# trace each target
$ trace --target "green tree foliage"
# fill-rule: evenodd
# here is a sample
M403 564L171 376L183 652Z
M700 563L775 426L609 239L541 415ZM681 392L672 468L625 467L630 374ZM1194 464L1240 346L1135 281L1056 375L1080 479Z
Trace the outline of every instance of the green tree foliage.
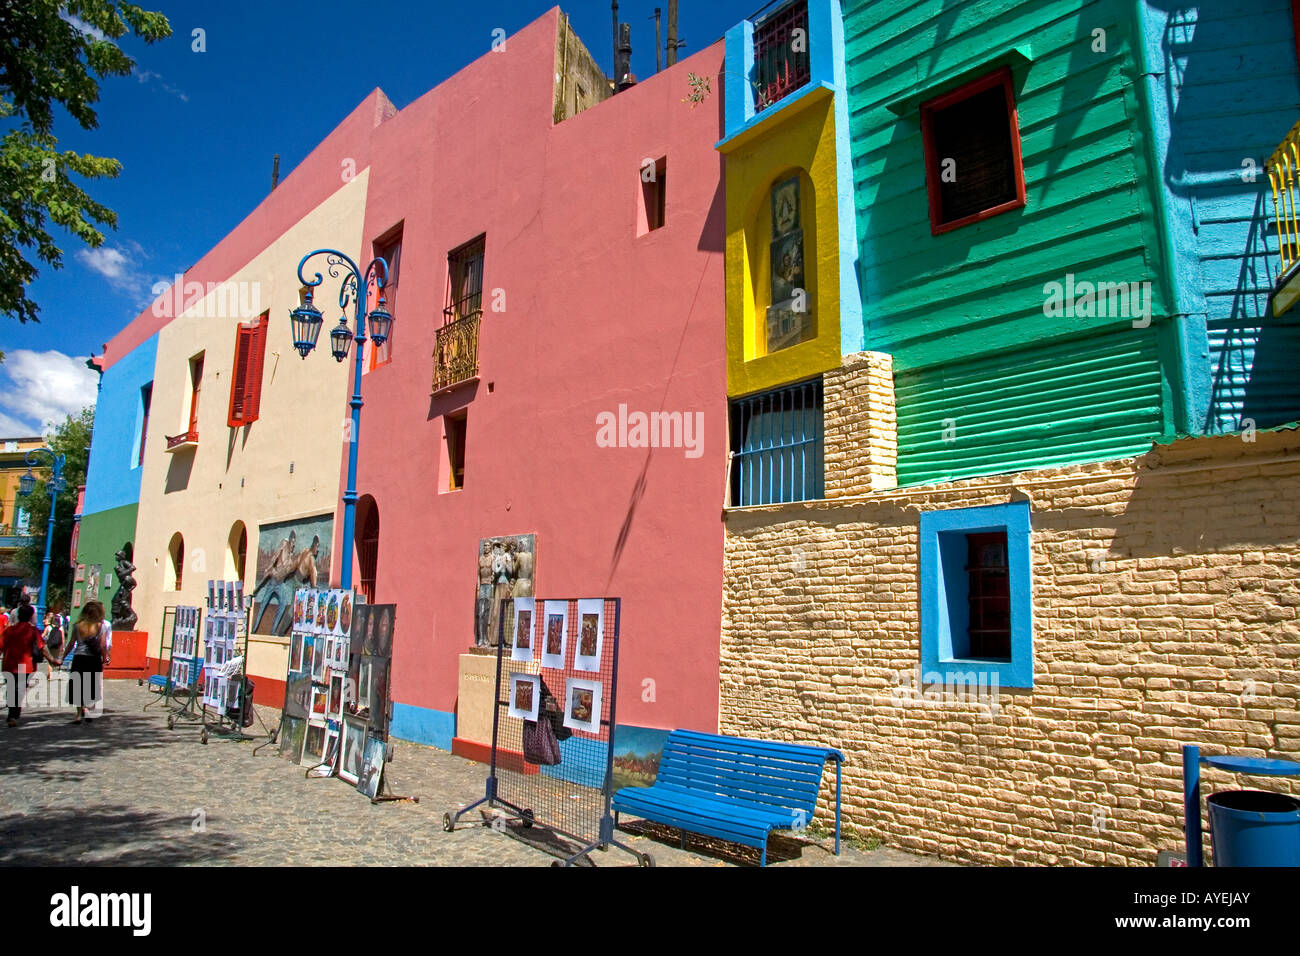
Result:
M0 141L0 307L0 312L23 322L38 320L39 307L27 296L27 286L39 272L30 255L57 269L62 266L62 251L47 230L47 220L66 229L94 248L105 241L99 226L116 227L116 213L92 199L70 176L98 179L117 177L122 167L117 160L59 149L53 130L55 107L60 106L86 130L96 129L100 78L130 75L135 62L115 43L129 31L149 44L170 36L171 26L165 16L119 0L0 0L0 124L9 129Z
M53 607L56 587L59 593L66 595L65 585L71 572L70 549L78 487L84 484L94 420L94 406L89 406L75 416L68 416L49 438L48 445L56 453L66 457L63 473L67 486L57 497L49 583L48 603ZM38 480L33 493L20 502L30 515L30 531L35 537L17 556L26 576L39 580L43 564L50 500L46 486L51 476L51 468L33 468Z

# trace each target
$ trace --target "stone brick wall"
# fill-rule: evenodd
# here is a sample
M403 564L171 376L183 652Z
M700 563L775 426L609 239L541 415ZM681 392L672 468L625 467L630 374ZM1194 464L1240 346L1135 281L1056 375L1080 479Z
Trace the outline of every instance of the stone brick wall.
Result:
M1158 850L1182 848L1181 745L1195 742L1208 751L1300 758L1300 432L1279 430L1246 442L1235 436L1180 441L1131 459L790 505L730 510L727 515L720 705L720 732L837 746L845 753L845 829L895 846L975 863L1154 864ZM1001 689L995 709L977 701L915 699L905 691L919 676L918 532L920 511L1024 501L1031 501L1035 680L1033 690ZM1300 792L1294 780L1239 778L1207 771L1202 793L1237 786ZM832 464L831 429L831 376L827 376L828 496ZM833 805L833 772L828 774L822 810Z
M844 357L840 368L823 375L825 472L824 493L826 498L838 498L894 488L896 484L897 443L892 357L884 353L862 352Z

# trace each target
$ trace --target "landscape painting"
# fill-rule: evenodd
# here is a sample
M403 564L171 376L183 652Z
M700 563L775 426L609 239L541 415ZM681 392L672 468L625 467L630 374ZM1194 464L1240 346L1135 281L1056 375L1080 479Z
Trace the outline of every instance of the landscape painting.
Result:
M615 790L622 787L649 787L655 782L668 731L627 725L619 725L615 728L613 750L613 786Z

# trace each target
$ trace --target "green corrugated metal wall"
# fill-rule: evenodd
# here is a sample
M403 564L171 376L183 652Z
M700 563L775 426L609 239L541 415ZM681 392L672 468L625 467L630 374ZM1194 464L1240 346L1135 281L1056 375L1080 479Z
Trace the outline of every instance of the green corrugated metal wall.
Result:
M1159 432L1163 419L1162 389L1156 335L1133 330L1079 342L1068 342L895 375L898 412L899 484L932 482L1035 466L1055 465L1127 456L1149 448L1149 436Z
M1161 362L1161 318L1168 314L1168 291L1159 270L1154 190L1141 133L1142 102L1135 82L1134 3L1115 0L974 0L965 3L905 0L844 0L850 120L861 257L866 348L894 355L899 421L899 479L908 483L1126 455L1172 430ZM1013 65L1027 193L1027 207L935 237L930 232L918 102L1004 62ZM1044 284L1064 281L1067 272L1085 281L1151 282L1153 326L1144 330L1116 317L1055 319L1044 314ZM957 419L958 441L943 443L939 422ZM1104 30L1105 52L1093 51L1095 29Z

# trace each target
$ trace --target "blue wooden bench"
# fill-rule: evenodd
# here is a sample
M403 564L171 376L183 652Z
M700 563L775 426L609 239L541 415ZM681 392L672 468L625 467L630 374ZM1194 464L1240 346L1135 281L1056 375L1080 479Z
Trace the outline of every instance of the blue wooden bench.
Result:
M836 760L836 802L835 853L840 854L840 814L842 753L834 749L675 730L666 739L656 781L653 786L620 788L611 798L617 827L620 812L693 832L757 848L761 851L760 865L766 865L767 839L773 830L801 829L812 821L825 762Z

